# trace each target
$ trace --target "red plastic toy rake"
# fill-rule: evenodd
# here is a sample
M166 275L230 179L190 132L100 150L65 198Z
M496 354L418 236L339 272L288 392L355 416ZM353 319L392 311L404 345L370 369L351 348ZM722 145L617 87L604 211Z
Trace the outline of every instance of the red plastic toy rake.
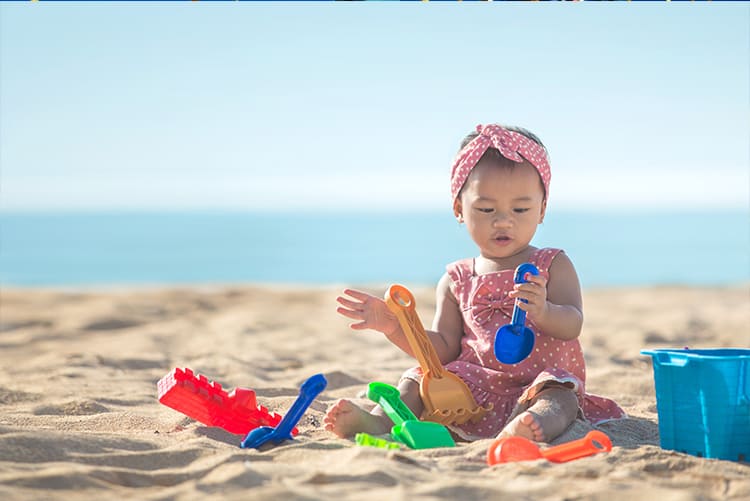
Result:
M180 412L208 426L219 427L231 433L244 435L261 426L276 426L282 419L281 415L269 412L267 408L257 404L255 391L239 387L228 393L217 383L209 380L201 374L195 375L191 369L175 368L157 383L159 402ZM295 435L299 432L295 427L291 433Z

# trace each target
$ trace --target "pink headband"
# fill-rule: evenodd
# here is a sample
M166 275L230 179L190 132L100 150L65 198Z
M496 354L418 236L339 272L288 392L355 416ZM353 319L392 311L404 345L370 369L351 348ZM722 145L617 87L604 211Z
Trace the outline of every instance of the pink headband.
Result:
M549 198L549 188L551 172L546 152L543 147L523 134L514 131L510 131L496 124L478 125L476 129L479 135L462 148L454 159L451 174L451 195L454 202L470 173L484 153L491 147L496 148L504 158L520 163L526 160L536 168L544 185L545 197Z

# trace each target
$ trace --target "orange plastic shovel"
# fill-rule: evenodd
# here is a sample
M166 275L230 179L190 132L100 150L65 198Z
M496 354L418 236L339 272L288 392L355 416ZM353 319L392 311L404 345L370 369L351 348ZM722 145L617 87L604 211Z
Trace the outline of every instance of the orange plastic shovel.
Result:
M487 465L510 462L533 460L544 458L551 462L560 463L577 459L601 452L609 452L612 448L612 444L607 434L595 430L590 432L583 438L541 450L533 441L517 436L505 437L495 440L488 450L487 457Z
M406 287L399 285L392 285L385 294L385 301L390 310L395 314L412 350L424 373L420 386L420 395L425 406L421 418L425 420L437 422L444 425L451 424L461 424L470 420L477 421L490 409L478 406L470 390L460 378L443 367L435 349L424 328L415 310L415 299Z

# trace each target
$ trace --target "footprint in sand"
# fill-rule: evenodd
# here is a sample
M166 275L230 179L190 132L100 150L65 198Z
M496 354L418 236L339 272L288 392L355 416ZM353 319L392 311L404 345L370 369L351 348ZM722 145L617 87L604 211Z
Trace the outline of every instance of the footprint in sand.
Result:
M82 400L80 401L74 401L53 405L43 405L34 408L32 412L35 415L64 415L68 416L79 415L91 415L109 412L108 408L96 402L89 400Z
M87 331L105 331L126 329L143 325L144 322L136 319L111 317L109 318L100 318L82 327L82 330Z
M198 488L199 492L215 496L223 497L227 491L228 487L232 487L240 489L250 489L259 487L272 481L269 475L254 470L252 465L229 459L215 466L202 478L198 479ZM264 460L259 457L253 457L254 464ZM273 498L276 496L267 496Z
M392 487L398 485L399 479L383 471L374 471L364 474L334 474L319 472L318 471L302 482L315 485L338 484L345 483L349 484L353 482L360 484L371 484L384 487Z
M41 398L41 395L22 391L14 390L4 387L0 386L0 405L4 405L11 404L19 402L37 400Z
M154 359L136 358L129 358L117 359L100 356L97 356L97 360L99 365L116 369L127 370L141 370L162 368L167 365L167 361L163 358Z
M324 374L328 382L326 389L329 391L347 387L364 385L364 381L356 378L342 371L333 371Z
M10 332L21 329L26 329L30 328L41 327L48 328L53 326L53 322L48 320L26 320L28 321L8 322L0 322L0 333L5 332Z
M657 331L647 331L644 337L644 343L653 344L667 343L671 340L665 335Z

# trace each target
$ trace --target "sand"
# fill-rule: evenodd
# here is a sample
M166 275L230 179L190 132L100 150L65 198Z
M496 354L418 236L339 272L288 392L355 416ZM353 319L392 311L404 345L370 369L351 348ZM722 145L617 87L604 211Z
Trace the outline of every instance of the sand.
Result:
M750 347L750 285L724 288L688 288L664 287L585 291L586 321L581 339L588 362L588 391L615 398L631 417L600 426L615 443L612 452L561 464L538 461L487 466L484 459L491 440L460 444L455 448L390 451L360 446L324 431L321 424L326 408L339 398L356 396L371 380L392 383L414 362L373 331L350 331L347 320L335 314L335 298L341 287L308 288L256 286L87 290L2 289L0 295L0 499L65 499L69 501L113 499L175 500L236 499L483 499L507 497L516 500L632 499L687 500L750 499L750 463L706 459L660 449L651 360L639 354L640 348L691 347ZM283 415L297 396L300 383L314 373L324 373L330 383L299 422L299 437L263 451L239 449L241 437L203 425L157 402L156 382L174 367L189 367L230 389L239 386L255 389L261 404ZM434 301L431 287L413 287L423 322L431 323ZM591 428L578 422L559 441L580 437ZM385 288L367 289L379 295Z

